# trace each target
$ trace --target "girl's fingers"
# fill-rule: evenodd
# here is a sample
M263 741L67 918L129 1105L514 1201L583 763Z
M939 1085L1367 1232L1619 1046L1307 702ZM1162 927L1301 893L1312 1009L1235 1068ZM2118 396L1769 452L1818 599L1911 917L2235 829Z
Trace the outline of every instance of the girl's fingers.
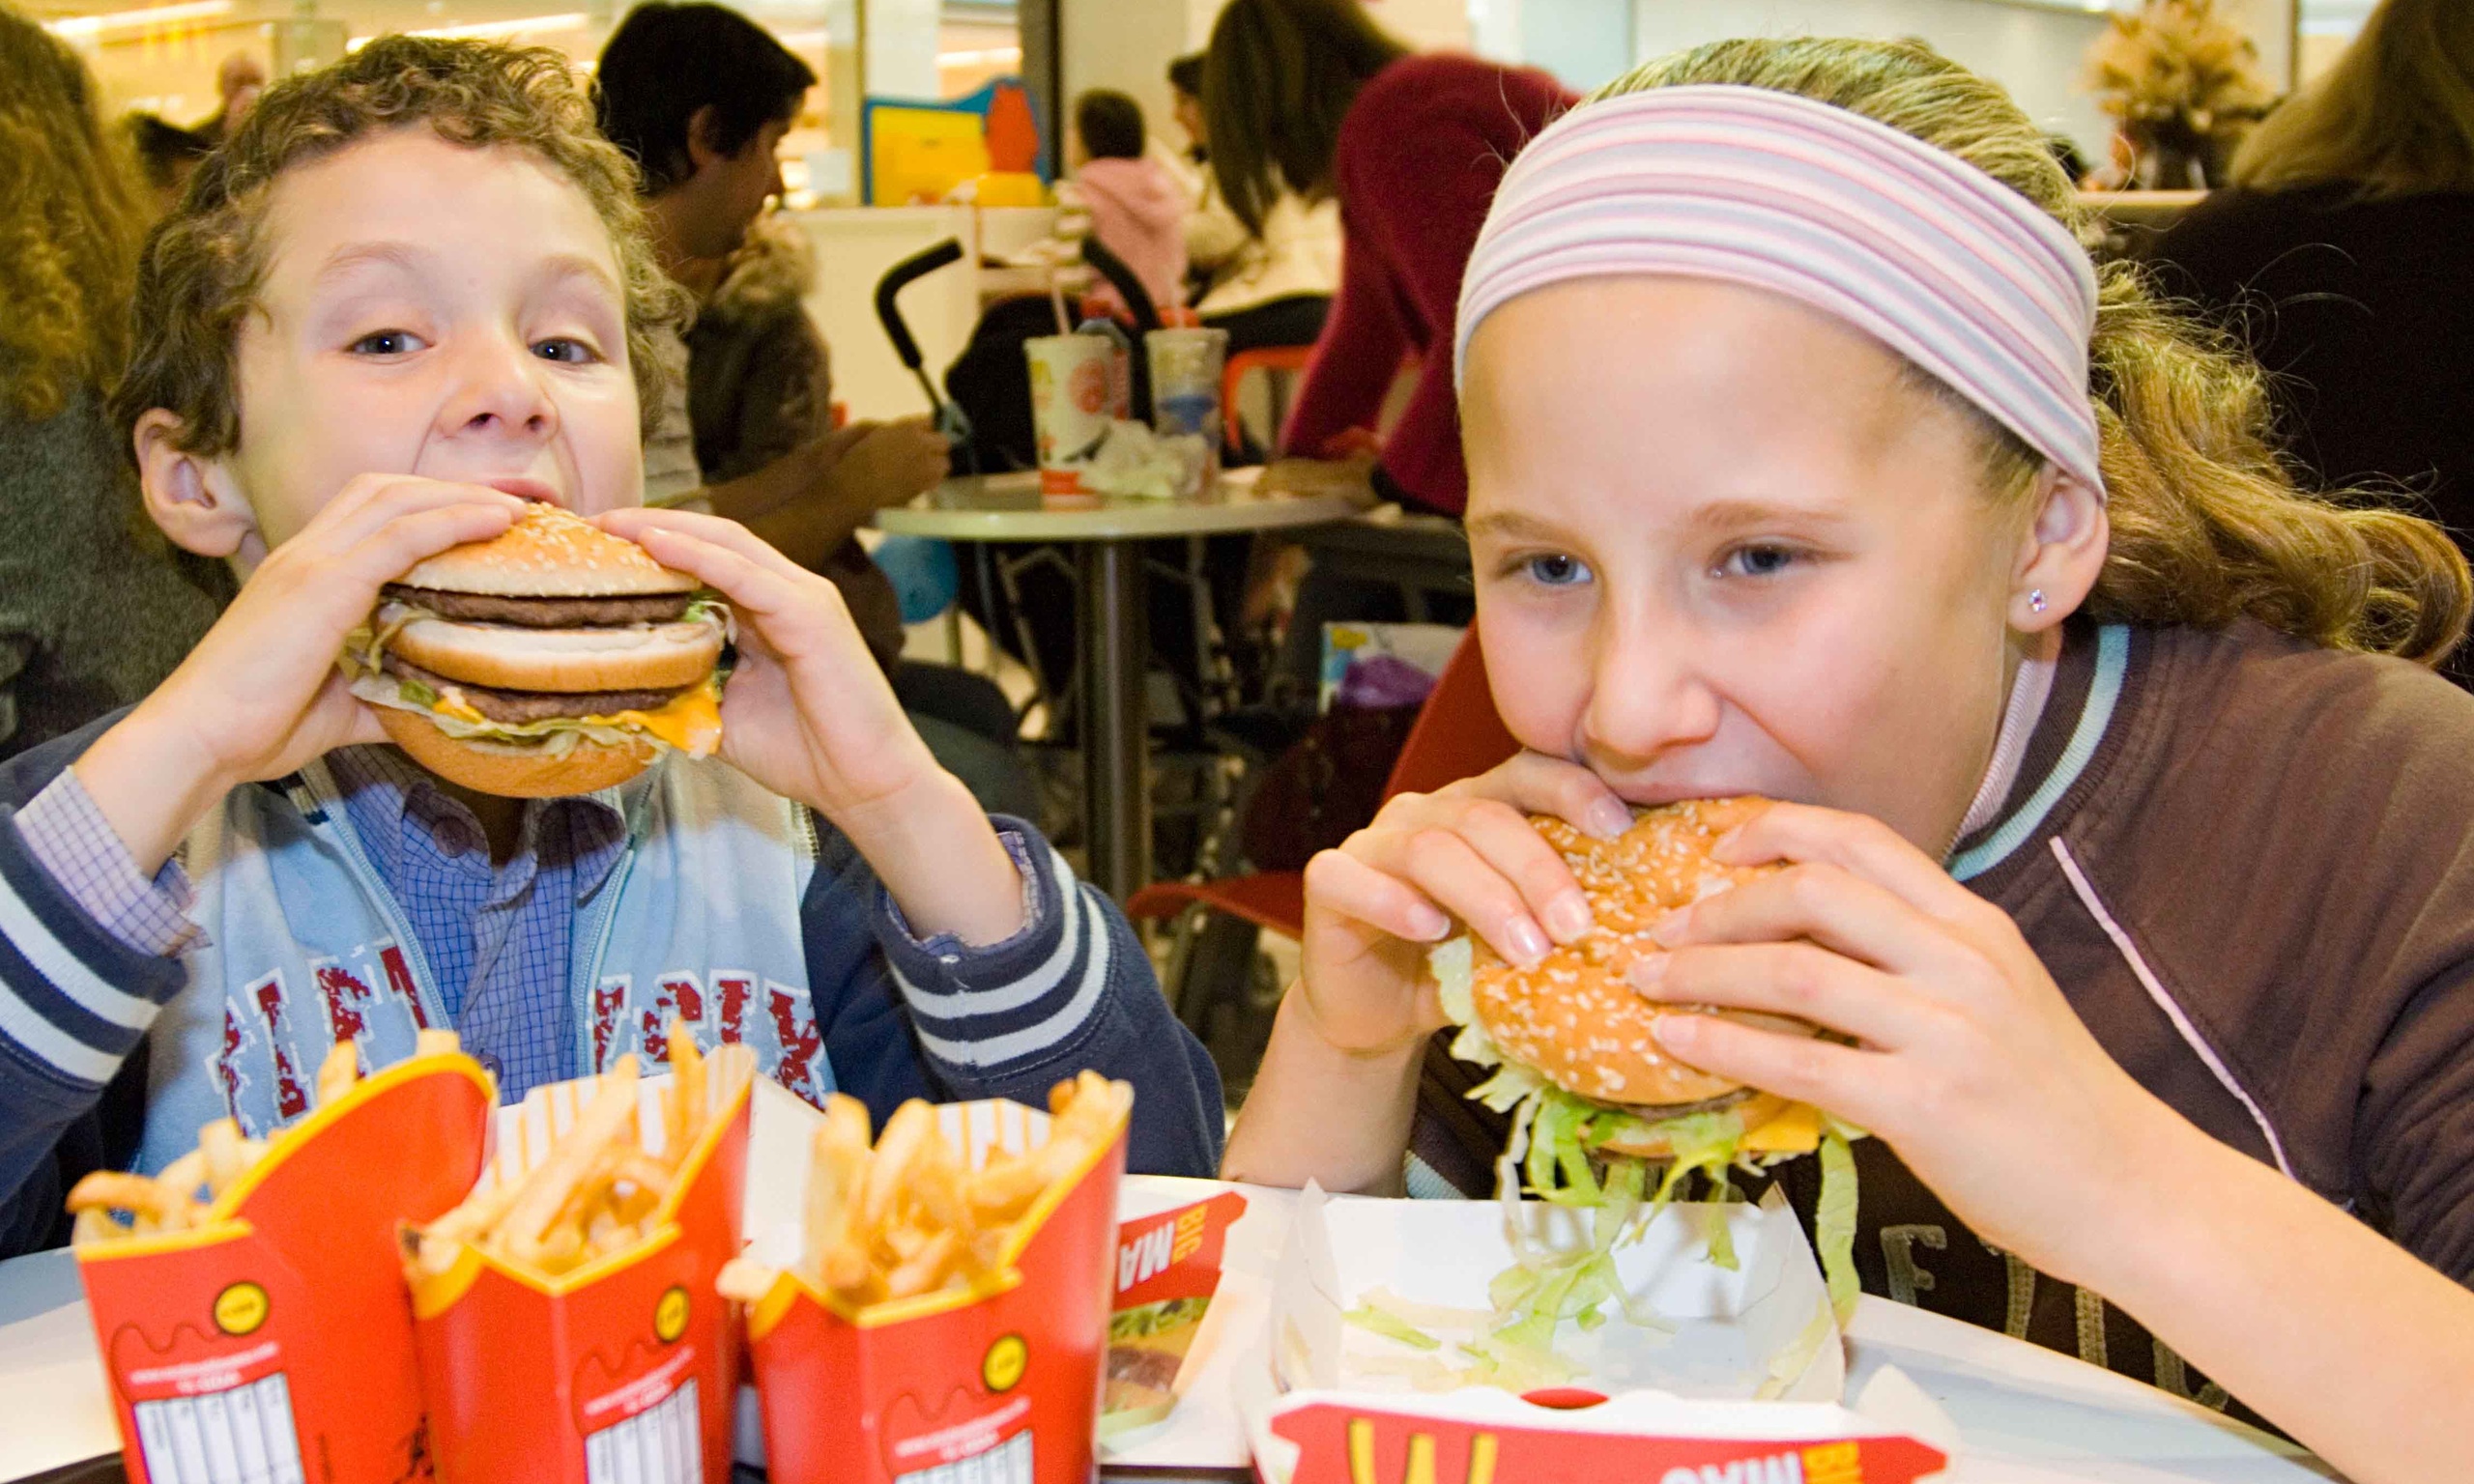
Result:
M1942 1010L1921 1002L1905 982L1807 942L1691 947L1643 957L1626 978L1645 998L1659 1003L1712 1006L1792 1016L1882 1049L1902 1050L1916 1043Z
M1895 1075L1890 1059L1884 1053L1762 1029L1710 1015L1668 1014L1654 1019L1651 1030L1668 1053L1697 1070L1796 1101L1805 1102L1863 1127L1879 1127L1877 1111L1885 1080Z
M1960 969L1973 955L1952 938L1945 925L1918 911L1900 896L1834 866L1804 864L1731 888L1672 913L1652 928L1653 936L1665 948L1709 944L1786 943L1799 938L1885 971L1928 980Z
M1524 813L1556 815L1588 834L1606 840L1620 836L1631 825L1631 811L1601 779L1578 763L1532 751L1523 751L1486 773L1447 786L1440 794L1495 799Z
M1780 861L1831 866L1893 893L1917 911L1942 919L1963 917L1983 902L1951 878L1942 866L1879 820L1863 815L1800 804L1777 802L1718 843L1717 858L1728 864L1745 866Z
M1594 923L1587 898L1562 854L1512 808L1479 800L1463 807L1450 828L1476 852L1484 865L1514 887L1529 913L1555 942L1569 943L1586 934Z
M1526 968L1535 964L1550 951L1551 943L1514 887L1465 839L1449 829L1433 827L1404 838L1395 856L1377 865L1411 883L1443 909L1468 925L1505 959Z
M1327 849L1310 858L1303 876L1308 900L1404 940L1423 943L1438 942L1452 931L1451 918L1416 888L1340 850Z

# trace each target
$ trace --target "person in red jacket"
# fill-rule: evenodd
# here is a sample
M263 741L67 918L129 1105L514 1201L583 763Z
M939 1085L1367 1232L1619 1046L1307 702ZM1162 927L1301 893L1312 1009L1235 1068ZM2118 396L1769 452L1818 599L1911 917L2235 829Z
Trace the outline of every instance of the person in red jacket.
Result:
M1338 457L1369 446L1371 430L1398 370L1410 358L1428 370L1380 448L1377 488L1412 506L1457 517L1467 499L1459 430L1448 362L1463 271L1506 163L1545 126L1576 99L1546 73L1453 54L1414 55L1367 18L1356 0L1232 0L1215 25L1205 67L1204 105L1220 191L1240 221L1256 233L1283 186L1309 200L1338 197L1345 232L1341 282L1282 440L1286 451L1304 457Z

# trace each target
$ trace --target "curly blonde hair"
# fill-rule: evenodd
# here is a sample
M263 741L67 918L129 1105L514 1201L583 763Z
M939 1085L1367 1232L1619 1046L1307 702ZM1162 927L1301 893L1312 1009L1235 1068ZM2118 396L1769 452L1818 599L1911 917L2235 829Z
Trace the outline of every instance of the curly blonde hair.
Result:
M2339 60L2309 86L2286 100L2246 139L2231 167L2234 185L2260 190L2283 190L2328 184L2351 184L2366 197L2474 188L2474 9L2460 0L2383 0Z
M2466 561L2442 528L2362 493L2304 494L2277 449L2263 372L2228 338L2156 299L2138 267L2115 262L2099 268L2100 295L2090 353L2090 395L2100 425L2100 466L2110 494L2111 548L2087 608L2099 619L2218 628L2243 616L2323 646L2392 654L2429 665L2443 659L2464 634L2474 596ZM2042 134L2000 88L1919 43L1798 38L1721 42L1654 61L1599 90L1600 98L1665 86L1714 83L1769 88L1827 102L1902 130L1977 166L2086 238L2092 225ZM2006 429L1942 387L1980 427L1992 488L2016 499L2032 487L2043 461Z
M57 415L80 387L109 385L128 354L127 300L145 221L143 200L121 140L100 120L87 69L73 51L10 6L0 3L0 411L34 421Z
M609 234L621 270L629 363L637 390L641 425L647 437L659 416L664 371L652 339L659 328L684 318L686 297L660 272L638 203L636 169L595 128L591 104L563 55L552 49L401 35L379 38L338 64L276 84L192 176L180 206L149 237L138 265L134 346L110 408L124 434L150 409L166 409L180 418L179 447L210 456L237 447L244 428L234 367L241 326L253 310L270 253L264 226L273 188L284 170L328 157L361 137L404 127L424 126L447 143L471 148L508 147L528 152L585 193Z

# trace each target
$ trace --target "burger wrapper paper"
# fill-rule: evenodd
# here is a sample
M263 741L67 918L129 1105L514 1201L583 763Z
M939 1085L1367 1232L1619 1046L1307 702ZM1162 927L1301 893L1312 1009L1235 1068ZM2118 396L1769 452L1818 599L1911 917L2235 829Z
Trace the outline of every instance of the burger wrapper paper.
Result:
M478 1064L457 1053L415 1058L381 1071L273 1137L267 1155L215 1202L208 1221L188 1231L81 1245L76 1255L117 1417L127 1477L141 1484L225 1478L291 1484L329 1479L430 1479L413 1312L404 1288L396 1243L399 1223L431 1219L458 1202L481 1167L494 1090Z
M718 1271L739 1249L755 1058L744 1046L725 1045L707 1054L707 1118L645 1241L555 1279L469 1245L446 1273L413 1279L416 1329L437 1476L447 1484L728 1484L740 1348L739 1327L713 1288ZM498 1109L484 1183L518 1179L543 1159L590 1098L594 1083L586 1079L535 1088L521 1104ZM639 1135L647 1153L666 1154L661 1096L674 1079L665 1073L639 1084Z
M1377 1289L1404 1304L1484 1314L1489 1282L1515 1260L1500 1204L1332 1197L1311 1186L1298 1202L1274 1278L1262 1363L1241 1366L1237 1393L1258 1473L1270 1484L1364 1484L1367 1480L1618 1477L1656 1481L1745 1477L1904 1484L1943 1469L1948 1424L1920 1393L1899 1396L1900 1406L1843 1406L1845 1353L1821 1272L1794 1213L1774 1191L1758 1205L1675 1205L1658 1213L1638 1241L1615 1249L1623 1285L1664 1327L1632 1324L1612 1303L1595 1332L1561 1326L1555 1352L1581 1369L1570 1381L1521 1395L1484 1384L1422 1390L1449 1381L1420 1362L1466 1367L1453 1343L1476 1333L1436 1324L1427 1333L1442 1343L1430 1354L1344 1321ZM1529 1241L1551 1249L1588 1246L1587 1213L1524 1201L1517 1215ZM1712 1222L1726 1221L1739 1265L1731 1270L1708 1262Z
M768 1180L759 1208L752 1210L753 1256L783 1270L771 1289L744 1315L762 1413L768 1477L785 1484L1083 1484L1092 1476L1103 1361L1117 1285L1116 1203L1125 1158L1125 1128L1079 1174L1035 1203L1014 1261L991 1282L848 1311L791 1270L798 1254L807 1161L790 1151L803 1147L815 1121L802 1104L782 1113L769 1104L759 1122L759 1167L797 1172L795 1179ZM1043 1141L1048 1116L1008 1100L989 1099L936 1109L946 1140L975 1168L997 1151L1032 1148Z
M1121 1213L1116 1236L1115 1298L1111 1314L1100 1434L1110 1440L1167 1418L1188 1384L1191 1358L1219 1285L1228 1229L1246 1212L1246 1197L1229 1190L1202 1201L1137 1216Z

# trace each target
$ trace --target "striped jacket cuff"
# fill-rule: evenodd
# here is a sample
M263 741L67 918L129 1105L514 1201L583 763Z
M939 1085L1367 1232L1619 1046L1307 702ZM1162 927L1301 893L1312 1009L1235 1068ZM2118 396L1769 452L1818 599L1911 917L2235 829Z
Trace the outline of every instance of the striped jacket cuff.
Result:
M187 983L181 962L138 951L116 938L81 907L28 851L13 811L0 811L0 1050L72 1089L93 1090L108 1081L166 1003Z
M1030 826L1004 816L992 817L1023 877L1026 926L1002 943L974 948L948 934L922 941L912 935L889 898L880 894L880 938L924 1050L951 1081L979 1082L1036 1067L1069 1049L1099 1012L1114 978L1122 973L1115 960L1135 948L1117 932L1113 911L1094 890L1079 882L1060 855Z

